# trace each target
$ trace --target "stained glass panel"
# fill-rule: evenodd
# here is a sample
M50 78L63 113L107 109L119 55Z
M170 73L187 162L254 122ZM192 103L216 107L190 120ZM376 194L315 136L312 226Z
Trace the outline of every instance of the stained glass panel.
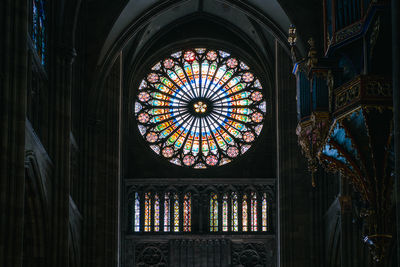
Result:
M226 194L224 194L223 198L222 215L222 229L224 232L228 231L228 195Z
M145 206L144 223L144 231L147 232L151 231L151 193L145 193Z
M268 220L267 213L267 198L266 193L263 194L262 207L262 231L268 231L267 224L267 218Z
M46 64L45 63L46 41L46 23L45 4L45 0L32 0L32 31L31 35L33 44L37 54L38 55L42 65Z
M217 232L218 230L218 198L217 194L213 193L211 193L210 200L210 231L213 232Z
M248 231L248 202L247 195L244 195L242 201L242 231Z
M190 193L186 193L184 197L183 209L184 223L183 230L186 232L190 232L191 230L191 195Z
M252 192L251 197L251 231L257 231L257 194L254 192Z
M231 230L235 232L239 231L238 230L238 217L239 219L238 212L238 197L236 192L233 192L231 198Z
M266 112L266 103L261 84L249 66L225 51L217 51L200 48L176 52L156 62L140 84L135 104L135 113L140 133L155 152L172 163L200 169L223 165L230 162L246 152L261 132Z
M174 232L179 232L180 228L179 230L179 198L177 194L174 194Z
M165 193L164 198L164 232L169 232L170 230L170 193Z
M135 232L139 232L140 230L140 198L138 193L136 191L135 195L134 212L134 230Z
M154 197L154 231L158 232L160 229L160 200L158 195L157 193Z

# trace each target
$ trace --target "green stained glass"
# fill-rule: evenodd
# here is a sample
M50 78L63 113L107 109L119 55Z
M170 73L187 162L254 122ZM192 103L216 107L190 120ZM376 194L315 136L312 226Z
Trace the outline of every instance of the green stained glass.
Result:
M224 232L228 231L228 198L227 194L224 194L223 199L223 204L222 209L223 207L222 216L222 229Z
M213 232L217 232L218 230L218 198L217 194L213 193L211 193L210 198L210 231Z
M174 164L197 169L201 169L223 165L239 157L247 151L261 132L266 112L265 108L259 108L267 105L261 84L249 66L245 64L229 53L220 50L216 51L204 48L200 50L196 48L177 52L160 59L146 75L140 84L134 107L139 130L144 139L151 145L156 145L159 149L155 152L169 161ZM166 149L167 153L157 153Z

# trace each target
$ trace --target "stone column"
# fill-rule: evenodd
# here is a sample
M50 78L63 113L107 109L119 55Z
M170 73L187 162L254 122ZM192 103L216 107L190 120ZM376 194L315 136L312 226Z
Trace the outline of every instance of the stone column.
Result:
M59 44L56 48L54 57L49 66L51 79L50 94L50 112L51 132L50 155L54 163L54 169L52 197L52 236L51 240L52 244L51 249L51 266L65 267L69 266L69 245L68 241L69 225L69 206L70 184L70 143L71 121L71 96L72 64L76 54L74 49Z
M400 32L399 34L400 26L400 4L398 0L391 0L392 24L392 56L393 98L394 124L395 168L395 193L396 197L397 233L397 259L400 259L400 179L400 113L400 62L399 64L400 56ZM397 261L398 266L400 266L400 260Z
M0 108L0 221L0 266L22 267L23 246L24 190L25 125L26 111L27 73L28 54L27 50L28 20L27 0L1 0L0 5Z
M288 266L316 266L312 260L312 240L313 230L309 220L312 216L312 200L309 198L312 193L311 178L304 158L297 143L296 129L297 123L296 96L296 85L295 76L291 74L292 64L289 55L276 39L275 44L275 102L276 140L277 174L277 211L278 215L277 224L278 245L277 254L277 266L285 267Z

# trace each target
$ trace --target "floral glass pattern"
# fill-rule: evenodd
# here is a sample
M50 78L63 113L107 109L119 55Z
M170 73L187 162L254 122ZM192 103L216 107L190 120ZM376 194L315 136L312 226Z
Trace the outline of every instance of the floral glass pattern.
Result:
M169 232L170 230L170 193L165 193L164 198L164 232Z
M252 193L251 194L251 203L250 201L251 207L251 231L257 231L257 196L255 192L254 192Z
M210 200L210 231L213 232L217 232L218 230L218 198L217 194L213 193L211 193Z
M145 204L144 202L145 206L144 223L144 231L147 232L151 231L151 193L145 193L145 198L144 196Z
M45 0L32 0L32 29L31 36L34 47L42 65L46 64L45 63L46 43L46 21L45 4Z
M266 112L266 102L261 83L252 70L238 58L224 51L218 51L201 48L178 51L157 62L141 82L134 105L139 131L154 151L174 164L199 169L224 165L239 157L247 151L261 132Z
M179 198L177 194L174 194L174 232L179 232L180 229L179 224Z
M188 193L184 195L183 209L184 223L183 227L183 231L186 232L190 232L191 230L191 195L192 194Z
M134 210L134 230L135 232L139 232L140 230L140 198L138 193L136 191L135 195Z

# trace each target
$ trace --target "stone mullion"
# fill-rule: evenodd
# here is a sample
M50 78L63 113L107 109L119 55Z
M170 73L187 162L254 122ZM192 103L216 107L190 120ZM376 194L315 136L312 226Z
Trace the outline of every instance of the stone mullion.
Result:
M257 219L257 232L262 232L262 201L263 199L262 192L258 193L257 191L257 211L256 215Z
M243 219L242 215L243 205L242 207L243 199L242 200L243 195L242 194L238 192L237 194L238 214L238 231L241 232L243 231L242 217Z
M165 193L161 193L160 191L159 195L160 205L159 213L160 212L159 216L160 220L159 225L159 232L164 232L164 214L165 210L164 209L165 197Z
M205 198L204 194L200 194L199 196L198 203L198 212L197 210L198 218L198 224L197 229L199 233L202 233L204 230L204 221L206 220L204 217L204 216L207 217L205 210Z
M150 203L150 232L154 232L155 224L155 213L154 215L155 209L155 192L151 192L150 197L151 202Z
M217 202L218 204L218 215L217 220L218 226L217 228L218 232L222 232L222 224L223 220L222 212L223 198L223 194L219 193L218 194Z
M251 231L252 226L251 213L251 192L249 192L247 196L247 232L251 232L252 230Z
M233 232L232 227L232 193L230 193L229 195L228 193L227 204L228 207L227 220L228 221L227 226L228 227L227 230L229 232Z
M174 200L175 192L170 192L169 210L169 232L174 232Z
M145 193L143 192L139 192L140 208L140 223L139 232L144 232L145 220Z
M24 167L25 147L25 130L26 110L28 57L27 50L27 27L28 23L27 0L1 0L0 5L0 32L1 36L0 47L0 147L0 155L0 266L22 267L23 239L23 231L25 171Z
M183 217L184 213L183 210L184 194L179 194L179 232L183 232L183 220L184 222Z

